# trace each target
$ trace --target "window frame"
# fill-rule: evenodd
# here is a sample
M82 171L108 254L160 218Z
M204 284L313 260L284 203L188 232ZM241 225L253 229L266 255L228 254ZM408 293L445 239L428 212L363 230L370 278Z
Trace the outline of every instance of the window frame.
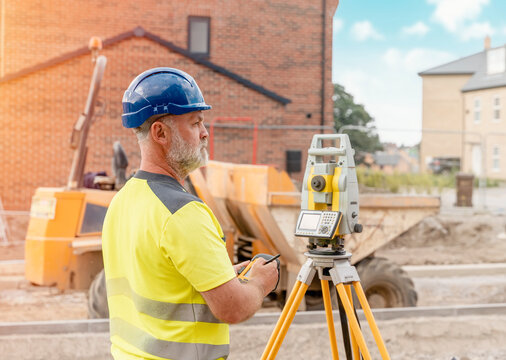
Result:
M478 124L481 123L481 99L478 97L473 99L473 120L474 124Z
M494 95L492 99L492 121L495 122L500 122L501 120L501 99L500 95ZM498 111L500 117L496 118L496 111ZM495 101L498 100L499 104L496 105Z
M495 172L500 172L500 146L496 144L492 146L492 157L491 155L492 161L492 171ZM497 163L497 167L496 165Z
M206 59L210 57L211 46L210 42L211 36L211 17L207 16L199 16L189 15L188 18L187 44L188 52L193 56L201 57ZM191 42L192 22L196 20L199 21L206 20L208 28L207 29L207 52L204 53L192 52L191 48L192 44Z

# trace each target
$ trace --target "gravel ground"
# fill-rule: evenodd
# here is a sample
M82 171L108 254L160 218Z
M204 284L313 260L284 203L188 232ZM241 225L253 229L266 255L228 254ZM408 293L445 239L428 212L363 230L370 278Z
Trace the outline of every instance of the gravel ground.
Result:
M497 317L493 316L470 317L442 318L437 317L404 319L400 320L378 321L378 325L392 360L450 360L454 358L460 360L472 360L476 359L491 360L506 360L506 316ZM309 324L307 325L292 325L277 357L278 360L331 359L329 340L325 324ZM266 342L264 333L270 333L272 326L234 327L231 336L231 359L251 360L260 358ZM364 329L366 340L373 359L381 359L369 330ZM339 341L339 353L341 358L345 358L345 353ZM336 329L339 338L340 331Z
M429 317L378 321L378 325L392 360L472 360L476 359L487 360L506 360L506 316L495 316ZM83 334L39 335L22 335L0 336L0 354L9 354L9 358L21 360L40 360L44 359L59 360L110 360L108 333ZM298 360L331 359L329 340L326 324L292 324L276 358L280 360ZM272 325L235 325L231 327L231 347L230 360L256 360L260 358L273 327ZM367 325L363 323L364 333L369 351L373 359L381 359ZM340 339L340 330L336 327L340 358L346 358Z

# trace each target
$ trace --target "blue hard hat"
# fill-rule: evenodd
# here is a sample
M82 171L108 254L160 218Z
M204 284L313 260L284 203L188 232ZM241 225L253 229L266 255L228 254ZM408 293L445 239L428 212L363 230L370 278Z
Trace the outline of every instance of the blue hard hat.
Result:
M124 127L129 128L139 127L149 118L154 115L170 114L179 115L195 111L212 109L210 105L206 104L202 94L196 82L189 74L177 69L165 67L160 67L148 70L140 74L133 80L124 94L122 102L123 106L122 122Z

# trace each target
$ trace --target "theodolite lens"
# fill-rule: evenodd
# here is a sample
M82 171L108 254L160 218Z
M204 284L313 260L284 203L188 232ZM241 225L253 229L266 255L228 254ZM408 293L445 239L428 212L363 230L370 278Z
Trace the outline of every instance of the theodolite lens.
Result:
M311 186L314 191L321 191L325 188L326 184L325 178L323 176L319 175L318 176L314 176L311 182Z

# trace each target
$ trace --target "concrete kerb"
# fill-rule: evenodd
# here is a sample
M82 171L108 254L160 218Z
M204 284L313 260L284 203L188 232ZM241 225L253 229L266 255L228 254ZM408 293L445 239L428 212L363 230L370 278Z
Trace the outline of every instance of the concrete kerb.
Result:
M3 260L1 261L0 262L0 275L24 275L25 269L25 261L23 260Z
M489 213L497 215L506 215L506 188L504 184L498 187L494 187L479 189L473 189L473 207L459 207L455 206L456 200L456 189L445 188L440 194L441 202L441 214L457 214L465 216L471 216L475 214L485 213Z
M390 308L380 309L373 309L373 313L376 320L388 320L417 317L434 317L438 316L443 317L474 315L497 315L502 314L506 315L506 304L482 304L478 305L449 306L433 307ZM298 312L293 321L294 324L301 324L320 323L326 321L325 311L309 311L307 312ZM275 324L279 317L279 313L274 314L270 313L262 313L257 315L240 325L254 325ZM357 309L357 314L360 321L366 321L365 317L361 309ZM333 311L334 322L339 323L339 315L338 311Z
M4 322L0 323L0 336L11 335L43 334L81 333L92 333L109 332L109 319L90 319L88 320L75 320L55 321L21 322L14 322L10 323Z
M506 274L506 263L487 263L485 264L464 264L442 265L430 265L408 266L403 266L402 269L407 272L409 276L414 278L419 277L442 277L465 276L476 276L497 275Z
M42 334L96 333L105 333L109 331L109 323L108 319L92 319L88 320L47 321L39 322L0 323L0 336L15 335ZM373 310L374 316L376 320L388 320L419 317L445 317L479 315L506 315L506 304L482 304L478 305L452 306L377 309ZM326 320L324 311L312 311L308 312L298 312L293 320L293 324L301 324L324 323ZM276 323L280 315L279 311L274 313L260 313L238 326L261 325L268 325ZM357 310L360 321L366 321L363 313L361 309ZM339 324L339 315L337 311L333 312L335 322ZM231 325L233 330L235 325Z

